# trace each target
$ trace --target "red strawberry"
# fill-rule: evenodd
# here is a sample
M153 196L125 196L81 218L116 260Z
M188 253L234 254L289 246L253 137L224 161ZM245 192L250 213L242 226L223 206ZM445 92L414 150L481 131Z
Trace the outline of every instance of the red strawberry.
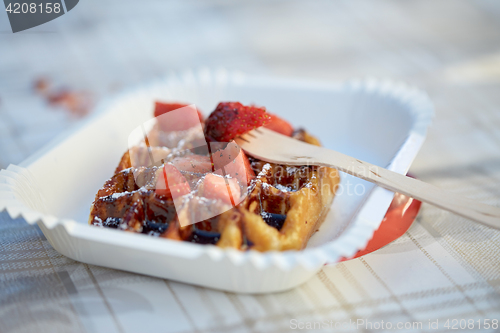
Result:
M288 136L292 136L293 130L293 129L292 125L285 120L273 114L268 113L270 117L270 121L268 124L264 125L264 127L284 135Z
M186 179L174 165L170 164L165 164L159 173L158 179L157 180L155 194L162 196L167 196L171 197L175 199L183 195L188 194L191 190L189 185Z
M172 160L172 162L177 169L184 171L200 173L207 173L212 171L212 162L208 156L194 155L190 155L182 157L178 157Z
M225 149L217 151L212 154L212 158L217 175L218 174L222 175L222 171L216 171L224 167L225 174L238 180L242 184L249 184L251 180L256 176L250 165L248 158L236 143L233 141L227 145ZM211 146L215 146L213 143Z
M211 140L218 141L229 142L237 136L264 125L269 122L269 117L266 113L265 107L245 106L238 102L221 102L206 120L205 133Z
M197 125L203 122L203 117L200 112L196 110L196 108L192 107L183 110L184 112L179 111L171 113L173 111L190 106L188 104L174 103L169 103L155 102L154 116L157 117L160 127L164 131L178 131L185 130L192 127ZM163 115L167 113L170 115L161 117ZM194 112L195 111L197 112L197 117Z
M209 173L205 177L203 184L203 196L210 199L218 199L228 204L233 206L237 203L239 203L239 199L241 194L239 186L236 179L230 178L224 178L224 177Z

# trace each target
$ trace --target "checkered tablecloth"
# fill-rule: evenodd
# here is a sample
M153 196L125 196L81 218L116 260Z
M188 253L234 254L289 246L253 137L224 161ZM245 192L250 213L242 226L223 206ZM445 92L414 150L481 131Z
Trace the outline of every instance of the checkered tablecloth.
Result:
M84 0L68 14L29 31L11 34L5 12L0 12L0 168L20 162L64 130L79 123L83 119L60 104L47 104L47 99L32 88L38 79L45 78L57 89L67 89L88 93L94 102L118 89L145 81L168 71L200 66L221 67L255 73L334 80L371 76L404 80L427 91L436 105L436 118L427 140L410 171L420 179L488 204L500 206L500 4L495 0L387 1L246 1L235 3L227 1L108 1ZM440 332L450 328L470 325L461 331L500 331L492 322L500 318L500 233L428 205L424 205L417 220L404 236L387 246L361 258L327 266L310 281L292 291L256 296L227 293L75 262L57 253L50 245L38 228L0 213L0 332L249 332L334 331L371 332L395 331L397 325L415 332Z

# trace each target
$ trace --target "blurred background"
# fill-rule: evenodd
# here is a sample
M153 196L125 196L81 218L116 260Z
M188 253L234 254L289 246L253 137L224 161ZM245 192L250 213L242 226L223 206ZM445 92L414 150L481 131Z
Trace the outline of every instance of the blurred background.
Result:
M467 138L472 122L484 125L481 141L486 144L500 148L500 2L495 0L383 1L356 0L342 1L159 1L110 1L82 0L73 10L51 22L16 34L12 34L5 11L0 13L0 168L20 162L64 130L85 118L103 98L126 87L148 81L169 71L205 67L233 69L251 73L329 80L342 80L372 76L406 81L427 91L437 106L437 118L422 152L414 167L432 168L432 156L439 151L441 141L454 140L468 155L454 158L474 158L476 149Z

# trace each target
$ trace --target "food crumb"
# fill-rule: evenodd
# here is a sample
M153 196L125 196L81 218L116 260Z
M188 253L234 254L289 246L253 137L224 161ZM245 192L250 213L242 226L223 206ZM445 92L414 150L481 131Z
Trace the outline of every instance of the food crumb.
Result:
M62 108L62 109L70 114L79 118L88 114L92 107L93 103L90 92L71 90L67 88L54 88L51 83L47 78L39 78L34 81L33 88L36 93L42 96L49 105Z

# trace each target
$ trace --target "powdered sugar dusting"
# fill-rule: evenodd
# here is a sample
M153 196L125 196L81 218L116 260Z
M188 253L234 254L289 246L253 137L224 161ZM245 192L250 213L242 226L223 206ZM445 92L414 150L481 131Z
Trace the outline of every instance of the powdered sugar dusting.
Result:
M289 192L293 191L293 189L289 187L279 184L275 184L277 185L274 185L277 189L282 191L285 192Z
M111 196L111 198L116 200L117 199L124 196L129 195L129 192L121 192L119 193L113 193Z

